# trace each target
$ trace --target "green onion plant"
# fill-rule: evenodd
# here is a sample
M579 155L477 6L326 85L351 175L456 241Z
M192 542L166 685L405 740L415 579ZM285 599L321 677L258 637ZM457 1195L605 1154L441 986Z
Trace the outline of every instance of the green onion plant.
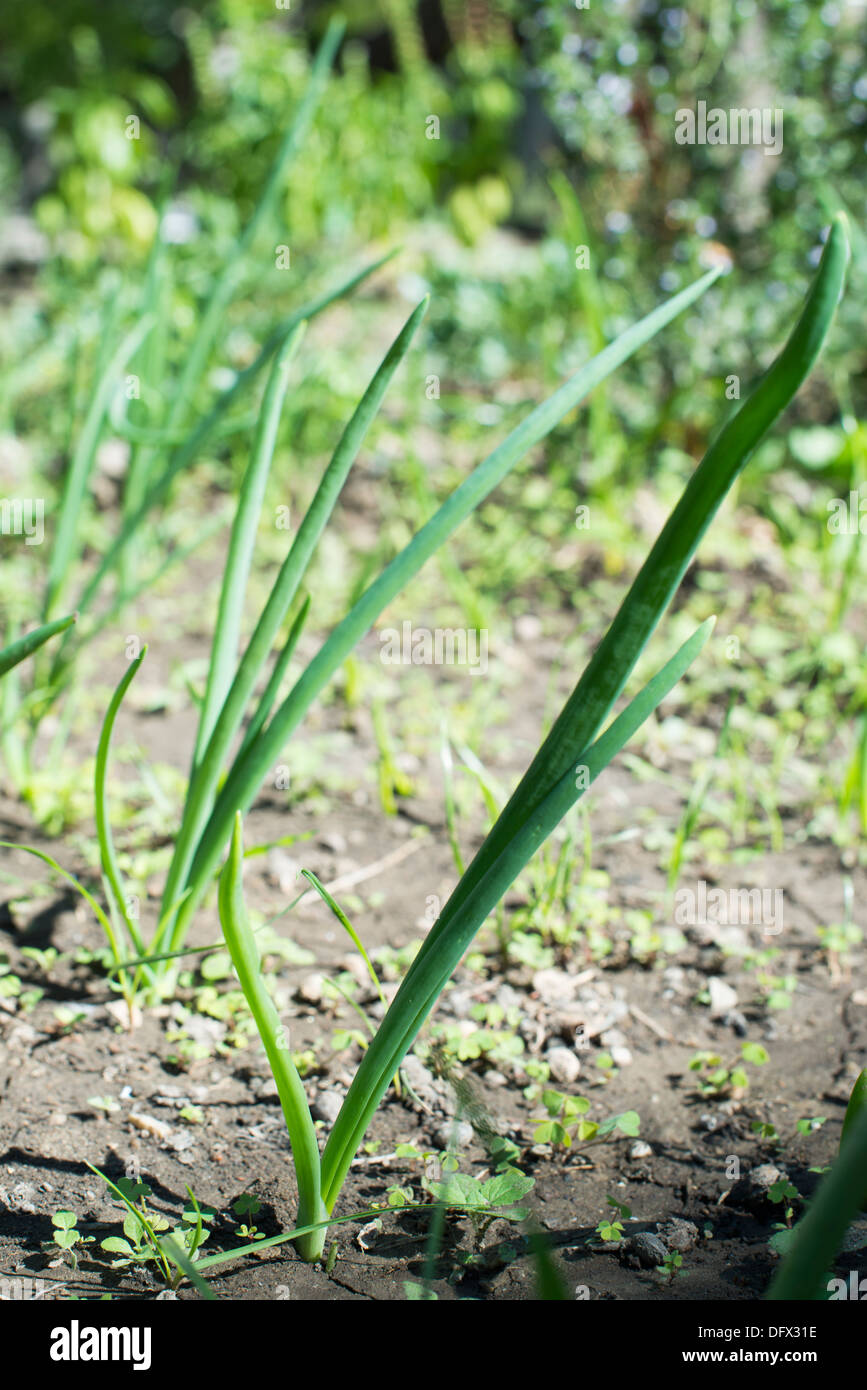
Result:
M836 217L799 320L777 358L714 439L634 580L616 616L527 770L421 946L364 1056L321 1154L303 1088L262 976L257 945L244 908L242 818L309 706L386 606L511 468L599 383L709 287L720 272L716 269L629 328L527 416L446 501L354 604L281 700L277 696L310 604L300 587L311 556L386 391L423 317L425 301L412 312L374 375L337 445L242 656L238 656L242 600L253 549L252 535L298 330L289 332L274 360L234 524L188 788L155 936L127 967L153 970L157 987L165 979L232 840L219 882L219 912L225 939L274 1073L294 1154L299 1192L299 1251L307 1261L321 1257L327 1228L347 1173L380 1101L466 949L515 879L571 807L678 682L709 638L714 619L703 623L606 727L606 722L717 510L761 439L798 390L818 356L841 295L849 251L844 217ZM97 824L104 874L118 914L125 894L114 854L106 813ZM124 675L106 722L97 771L97 803L104 805L108 741L114 714L142 658ZM256 693L269 661L274 663L261 694Z
M74 635L67 631L49 658L36 663L29 689L16 680L4 690L4 751L9 775L19 794L33 802L36 739L43 720L73 683L80 652L139 596L190 555L216 528L203 527L191 545L167 547L161 542L156 518L175 482L213 440L245 428L248 419L234 411L289 339L297 346L302 325L350 293L389 259L388 255L352 273L293 312L272 331L254 361L200 410L205 379L227 308L250 272L251 251L271 216L294 157L302 145L322 97L345 25L339 18L330 23L312 65L307 89L285 132L256 207L213 281L178 372L169 345L171 272L166 244L158 230L133 323L114 343L118 321L130 306L123 290L102 314L100 338L108 344L98 355L95 379L65 474L53 533L49 538L41 621L49 625L65 609L79 580L91 488L99 444L107 429L130 442L131 452L120 501L121 527L73 600L80 618ZM147 418L128 419L122 382L130 369L147 385L138 409L148 406ZM212 714L218 687L209 687L207 699ZM158 550L156 563L143 564L143 555Z

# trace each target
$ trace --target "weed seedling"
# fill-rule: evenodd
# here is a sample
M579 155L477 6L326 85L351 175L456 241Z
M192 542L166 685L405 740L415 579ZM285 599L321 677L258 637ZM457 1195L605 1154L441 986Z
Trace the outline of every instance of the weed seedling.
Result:
M550 1144L556 1153L564 1154L574 1142L581 1146L604 1139L617 1132L630 1137L637 1137L640 1131L640 1121L638 1113L632 1110L609 1117L601 1122L589 1121L583 1118L590 1109L591 1102L583 1096L571 1096L553 1089L544 1089L541 1098L548 1117L537 1123L534 1133L534 1142L540 1144Z
M619 1202L609 1195L606 1199L609 1207L613 1208L616 1215L602 1218L595 1229L595 1233L601 1241L608 1242L620 1240L624 1231L623 1222L629 1220L632 1215L631 1209L626 1205Z
M656 1272L663 1281L670 1285L678 1277L685 1277L688 1271L682 1270L683 1256L679 1253L672 1250L660 1265L656 1267Z
M239 1218L256 1216L261 1210L263 1205L254 1194L248 1193L242 1193L232 1205L232 1211ZM242 1221L238 1228L238 1235L243 1238L252 1241L264 1238L264 1232L260 1232L255 1226Z
M197 1252L210 1235L204 1224L215 1216L213 1209L200 1206L191 1189L187 1188L189 1203L183 1212L181 1224L176 1226L162 1214L149 1208L147 1200L152 1194L149 1185L138 1180L124 1177L114 1182L92 1165L88 1164L116 1195L126 1209L123 1225L124 1236L109 1236L101 1242L101 1250L119 1257L112 1262L112 1268L120 1269L135 1265L153 1264L170 1290L175 1289L195 1262ZM179 1251L181 1260L176 1259Z
M762 1044L746 1041L741 1047L741 1062L724 1063L721 1055L703 1049L693 1056L688 1065L688 1070L700 1074L697 1084L700 1094L705 1097L739 1096L748 1089L750 1082L744 1063L760 1066L769 1062L769 1054Z
M61 1209L52 1215L52 1225L54 1229L53 1240L43 1245L43 1250L51 1255L55 1250L60 1252L59 1256L49 1261L49 1267L53 1268L62 1263L68 1263L73 1270L77 1269L79 1260L79 1248L92 1243L95 1237L85 1236L77 1229L77 1215L69 1209Z

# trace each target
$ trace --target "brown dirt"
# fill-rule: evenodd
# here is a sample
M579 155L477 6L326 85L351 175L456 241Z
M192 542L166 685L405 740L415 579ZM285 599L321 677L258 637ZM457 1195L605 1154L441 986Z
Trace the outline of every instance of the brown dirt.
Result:
M519 1165L536 1180L526 1203L550 1240L568 1285L596 1299L759 1299L776 1262L767 1242L783 1209L764 1201L746 1209L731 1176L733 1158L744 1172L771 1161L808 1197L817 1179L808 1169L829 1161L835 1152L845 1101L867 1044L867 992L844 970L834 979L817 945L816 926L842 917L840 850L789 835L787 851L726 871L721 883L782 886L787 918L772 973L798 980L790 1009L769 1011L750 972L703 928L687 928L687 950L641 965L624 949L596 964L574 946L556 964L568 974L588 970L584 1015L614 1014L632 1058L604 1085L593 1062L599 1039L582 1055L582 1075L571 1088L592 1098L594 1117L635 1108L651 1153L631 1158L632 1139L622 1138L559 1157L533 1146L535 1104L524 1097L528 1076L498 1063L466 1062L462 1072L497 1127L524 1150ZM99 929L85 907L61 892L24 926L11 915L0 921L2 947L24 984L45 987L45 997L26 1015L10 1000L0 1000L0 1274L35 1274L80 1292L115 1290L120 1297L153 1297L162 1285L145 1270L112 1271L97 1242L119 1228L118 1208L85 1159L111 1175L140 1174L152 1187L154 1208L179 1215L187 1187L218 1212L208 1252L240 1244L230 1204L244 1191L255 1191L263 1206L255 1224L269 1236L291 1227L296 1203L292 1163L278 1102L258 1045L223 1049L178 1070L165 1035L172 1019L150 1015L130 1034L105 1011L113 997L92 969L66 963L46 978L20 948L100 946ZM331 799L324 824L315 807L266 792L247 821L248 844L309 830L311 839L287 851L327 882L387 858L422 832L421 846L356 887L362 905L352 915L369 950L418 938L427 897L446 894L455 877L433 757L426 795L404 799L397 817L385 817L365 773L377 759L366 714L331 705L312 716L309 733L331 748L348 791ZM331 1273L304 1264L287 1245L247 1258L212 1278L217 1296L235 1299L404 1299L404 1281L422 1279L430 1213L384 1213L381 1230L360 1237L356 1223L334 1227L339 1257ZM643 783L615 766L591 793L595 867L611 874L610 906L661 910L665 876L641 837L606 845L605 840L639 823L642 803L674 825L683 803L669 785ZM348 942L324 907L308 899L280 928L315 958L315 965L281 968L281 983L294 991L290 1017L294 1048L320 1045L310 1094L346 1087L358 1053L330 1054L333 1013L299 998L298 985L312 970L330 972L345 963ZM448 1218L432 1285L440 1298L534 1299L534 1265L519 1228L497 1220L484 1237L482 1258L465 1267L460 1254L475 1248L471 1221L457 1214ZM381 1202L390 1183L419 1185L419 1166L386 1158L401 1141L429 1150L456 1102L453 1083L439 1079L432 1114L390 1092L367 1135L379 1148L354 1165L339 1205L345 1214ZM494 977L462 969L435 1017L453 1022L500 991L519 1003L526 1059L571 1040L575 1019L539 990L532 968L514 964ZM734 987L747 1038L766 1042L771 1057L745 1093L712 1100L699 1095L687 1062L702 1047L736 1059L742 1037L695 998L713 976ZM587 1246L610 1195L632 1208L626 1237L678 1216L695 1224L697 1237L673 1282L631 1265L623 1248ZM544 706L551 644L538 639L517 654L523 702L504 728L494 772L506 783L521 770L524 747L535 738ZM154 758L182 767L190 729L189 715L124 712L117 743L131 736ZM95 1236L76 1269L46 1266L52 1212L68 1206L79 1215L81 1232ZM285 905L284 860L249 860L247 889L253 907L270 915ZM2 837L36 842L21 807L5 799L0 805ZM488 1153L478 1134L460 1151L463 1169L488 1172ZM45 881L41 864L15 851L6 868L29 882ZM196 923L197 942L216 941L220 930L212 903ZM131 1112L158 1118L170 1127L165 1141L134 1126ZM86 1015L69 1031L53 1015L58 1003L72 1004ZM773 1121L783 1142L776 1149L751 1131L754 1121ZM177 1113L187 1099L201 1107L205 1123L186 1125ZM808 1138L796 1133L797 1120L819 1115L829 1123ZM849 1269L867 1229L861 1222L839 1267ZM120 1112L104 1116L88 1098L119 1096ZM219 1043L221 1024L198 1014L204 1035ZM67 867L83 870L68 846L53 846ZM758 928L745 928L753 946L767 945ZM715 872L698 864L689 871L715 882Z

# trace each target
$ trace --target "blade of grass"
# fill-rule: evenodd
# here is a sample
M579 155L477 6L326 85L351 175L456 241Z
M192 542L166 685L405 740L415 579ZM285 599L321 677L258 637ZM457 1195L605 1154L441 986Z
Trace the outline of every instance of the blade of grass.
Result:
M248 809L265 773L320 691L375 622L377 616L532 446L541 441L593 388L697 298L717 279L721 271L715 269L631 327L536 408L445 501L435 514L365 592L333 632L261 734L234 763L202 835L186 882L194 888L174 928L172 946L181 944L186 925L202 897L230 834L234 812Z
M482 923L564 815L681 678L710 635L714 620L709 619L687 640L592 746L583 751L573 743L567 771L549 788L532 816L527 818L497 855L469 894L453 893L440 916L438 938L434 946L428 933L372 1043L367 1049L327 1142L322 1161L322 1192L326 1207L331 1211L353 1158L392 1075L396 1071L441 992ZM575 763L587 773L575 781ZM499 820L482 848L483 852L496 832Z
M293 1152L299 1191L298 1218L301 1225L320 1221L324 1214L320 1189L320 1157L316 1133L304 1089L289 1048L283 1044L283 1029L275 1006L262 977L259 949L248 920L243 895L243 851L240 813L236 818L230 852L219 880L219 914L227 946L244 993L263 1043L279 1094ZM325 1234L300 1236L296 1245L303 1259L310 1261L320 1257Z
M293 622L287 639L277 658L271 675L241 742L239 752L243 752L255 739L270 715L280 687L309 613L311 600L307 594Z
M383 1007L387 1009L388 1005L375 969L361 940L348 918L337 902L313 872L307 869L300 869L301 874L311 884L349 936L359 953L367 969Z
M89 891L69 872L47 853L34 847L14 842L0 841L0 847L23 851L39 859L55 871L81 895L91 908L102 927L113 956L116 963L123 964L116 933L112 922ZM129 1010L130 1023L132 1026L134 996L131 982L124 974L119 974L119 982Z
M270 335L254 362L238 374L233 384L220 394L210 410L190 433L183 444L175 451L161 474L149 487L141 503L132 514L126 517L118 535L109 547L82 592L78 605L79 611L87 611L100 591L108 575L114 571L126 547L133 539L150 514L165 498L174 480L198 455L233 402L259 375L288 333L304 319L308 322L338 300L346 296L396 255L398 250L393 250L342 281L334 289L324 293L292 314ZM54 665L60 667L66 654L62 643Z
M124 366L149 332L153 322L152 315L144 315L125 336L97 381L77 443L68 467L58 526L51 549L43 616L48 622L59 606L73 565L81 549L81 512L104 418Z
M154 1253L154 1258L161 1264L163 1275L169 1283L171 1279L170 1269L156 1233L145 1213L141 1211L107 1175L87 1160L83 1162L100 1178L122 1203L139 1223Z
M387 1214L413 1210L434 1211L441 1204L433 1203L406 1203L384 1208L380 1207L363 1210L313 1223L297 1226L280 1235L253 1242L234 1249L207 1256L195 1263L200 1271L216 1268L251 1253L265 1249L269 1249L291 1241L297 1241L299 1237L321 1233L324 1241L324 1234L330 1226L377 1218ZM449 1210L461 1210L460 1204L450 1203Z
M814 364L829 328L842 291L849 253L843 218L833 224L805 306L782 351L734 416L723 427L689 482L632 585L615 618L529 768L507 804L492 833L459 885L459 893L469 893L494 856L534 810L544 791L569 766L569 749L589 744L607 716L682 579L696 549L727 492L772 422L790 401ZM427 939L437 939L438 923Z
M192 776L166 887L166 895L174 896L185 886L197 839L205 826L227 752L239 729L254 686L271 651L279 629L299 587L320 538L396 370L406 354L427 307L427 296L412 312L380 364L339 441L285 559L225 699L211 737ZM258 746L259 736L248 744L251 751ZM173 936L170 944L175 948L182 943Z
M249 221L224 261L222 269L214 282L180 378L166 424L168 431L175 429L188 413L207 363L223 315L242 278L245 258L260 227L272 208L291 161L305 138L324 90L334 58L345 29L345 22L339 18L332 18L312 64L305 94L282 140L258 203Z
M11 643L0 651L0 677L27 658L53 636L70 628L77 622L78 614L76 613L45 624Z
M164 1235L159 1240L159 1247L196 1288L203 1298L209 1301L218 1301L217 1296L199 1273L195 1263L180 1248L170 1235Z
M131 662L110 700L102 726L96 755L94 777L95 821L102 868L113 898L115 906L124 923L133 946L140 956L145 954L146 948L134 919L127 906L127 895L118 863L107 809L106 780L110 742L117 713L128 688L141 666L148 650L146 645L138 657ZM138 986L138 978L134 977L132 987L134 992ZM147 970L147 978L153 983L153 971Z
M283 345L276 353L265 391L251 458L243 479L228 548L204 699L200 717L193 763L194 772L211 736L215 722L229 690L237 660L244 601L265 489L273 457L282 408L288 386L290 369L306 330L307 322L303 321L289 332Z

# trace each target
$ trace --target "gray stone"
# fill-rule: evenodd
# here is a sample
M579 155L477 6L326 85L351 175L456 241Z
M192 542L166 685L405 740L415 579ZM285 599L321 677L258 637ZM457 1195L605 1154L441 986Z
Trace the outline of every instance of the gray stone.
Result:
M322 1000L325 977L319 973L313 973L303 979L298 990L300 997L310 1004L317 1004Z
M314 1118L332 1124L337 1118L343 1104L343 1097L334 1091L321 1092L312 1105L311 1112Z
M708 990L710 998L710 1011L711 1017L720 1017L737 1007L738 997L736 991L719 977L711 977L708 981Z
M546 968L535 971L532 981L534 990L539 994L542 1001L547 1004L571 1000L575 994L576 988L574 978L562 970L551 968Z
M622 1257L625 1263L632 1267L653 1268L660 1266L667 1259L669 1252L668 1248L660 1237L646 1232L635 1234L624 1242Z
M679 1218L671 1218L658 1226L658 1234L670 1251L684 1254L694 1248L698 1241L699 1235L697 1226L690 1221Z
M338 831L326 831L318 836L319 842L326 848L335 854L345 854L347 850L347 842L345 837Z
M547 1053L545 1059L549 1066L552 1079L564 1085L569 1085L575 1082L580 1074L581 1064L579 1059L572 1050L564 1047L555 1047Z
M456 1123L444 1123L437 1128L434 1133L434 1141L441 1150L457 1150L466 1148L472 1141L474 1133L472 1126L467 1121L460 1121Z

